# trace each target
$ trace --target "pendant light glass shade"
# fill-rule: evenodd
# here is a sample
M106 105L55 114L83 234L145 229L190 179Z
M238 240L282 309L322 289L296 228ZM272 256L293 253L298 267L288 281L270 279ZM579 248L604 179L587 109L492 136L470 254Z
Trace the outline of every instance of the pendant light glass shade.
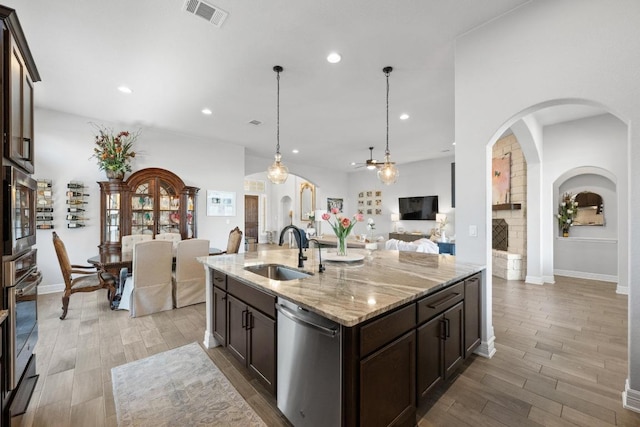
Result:
M277 65L272 68L277 74L277 141L275 159L274 163L267 169L267 176L270 181L275 184L281 184L285 182L288 176L288 169L281 161L279 134L279 103L280 81L280 73L284 69L280 66Z
M385 155L385 162L382 168L378 170L377 174L378 178L383 184L388 185L392 184L396 182L399 175L399 171L396 167L393 162L390 161L390 155Z
M378 178L383 184L388 185L395 183L399 175L399 171L391 161L389 147L389 75L393 68L389 66L382 69L386 77L386 143L385 158L383 167L378 170L377 174Z
M285 182L288 176L288 169L285 165L281 163L281 154L276 152L274 164L270 165L267 171L267 176L270 181L275 184L281 184Z

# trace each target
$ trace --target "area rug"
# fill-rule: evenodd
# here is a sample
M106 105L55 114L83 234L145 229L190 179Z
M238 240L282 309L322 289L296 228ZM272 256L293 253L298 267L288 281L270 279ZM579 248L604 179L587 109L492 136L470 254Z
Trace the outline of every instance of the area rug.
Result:
M142 427L149 426L265 426L265 424L211 360L198 343L192 343L184 346L116 367L111 370L118 425Z

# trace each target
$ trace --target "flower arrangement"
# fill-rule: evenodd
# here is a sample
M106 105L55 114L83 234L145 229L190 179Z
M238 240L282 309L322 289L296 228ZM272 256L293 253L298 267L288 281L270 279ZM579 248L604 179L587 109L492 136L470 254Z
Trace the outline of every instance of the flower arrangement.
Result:
M346 217L342 215L338 208L331 208L331 214L335 216L334 222L330 222L331 216L328 212L322 215L322 219L330 224L333 229L335 234L338 239L337 250L338 255L346 255L346 244L345 240L357 222L363 221L363 215L359 213L354 215L352 218Z
M560 227L564 235L568 235L569 229L572 225L577 213L578 202L574 201L576 196L571 193L564 193L561 201L558 208L558 213L556 216L558 220L559 227Z
M99 126L95 126L99 132L95 137L95 145L93 155L90 157L96 158L100 170L110 171L123 174L132 170L130 164L131 159L135 157L136 153L132 150L133 144L138 136L139 132L132 133L128 131L122 131L116 134L111 129Z

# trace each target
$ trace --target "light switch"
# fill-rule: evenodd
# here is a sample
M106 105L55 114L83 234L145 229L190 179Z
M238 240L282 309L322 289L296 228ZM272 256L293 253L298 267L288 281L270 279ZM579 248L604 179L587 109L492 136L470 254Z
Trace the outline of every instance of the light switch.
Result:
M470 225L469 228L469 236L473 237L477 237L477 226L475 225Z

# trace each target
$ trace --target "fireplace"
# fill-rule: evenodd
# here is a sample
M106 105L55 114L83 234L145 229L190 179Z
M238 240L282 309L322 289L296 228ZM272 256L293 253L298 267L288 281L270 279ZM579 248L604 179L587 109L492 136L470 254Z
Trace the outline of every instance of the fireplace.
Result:
M492 219L492 249L504 251L508 251L508 223L503 219Z

